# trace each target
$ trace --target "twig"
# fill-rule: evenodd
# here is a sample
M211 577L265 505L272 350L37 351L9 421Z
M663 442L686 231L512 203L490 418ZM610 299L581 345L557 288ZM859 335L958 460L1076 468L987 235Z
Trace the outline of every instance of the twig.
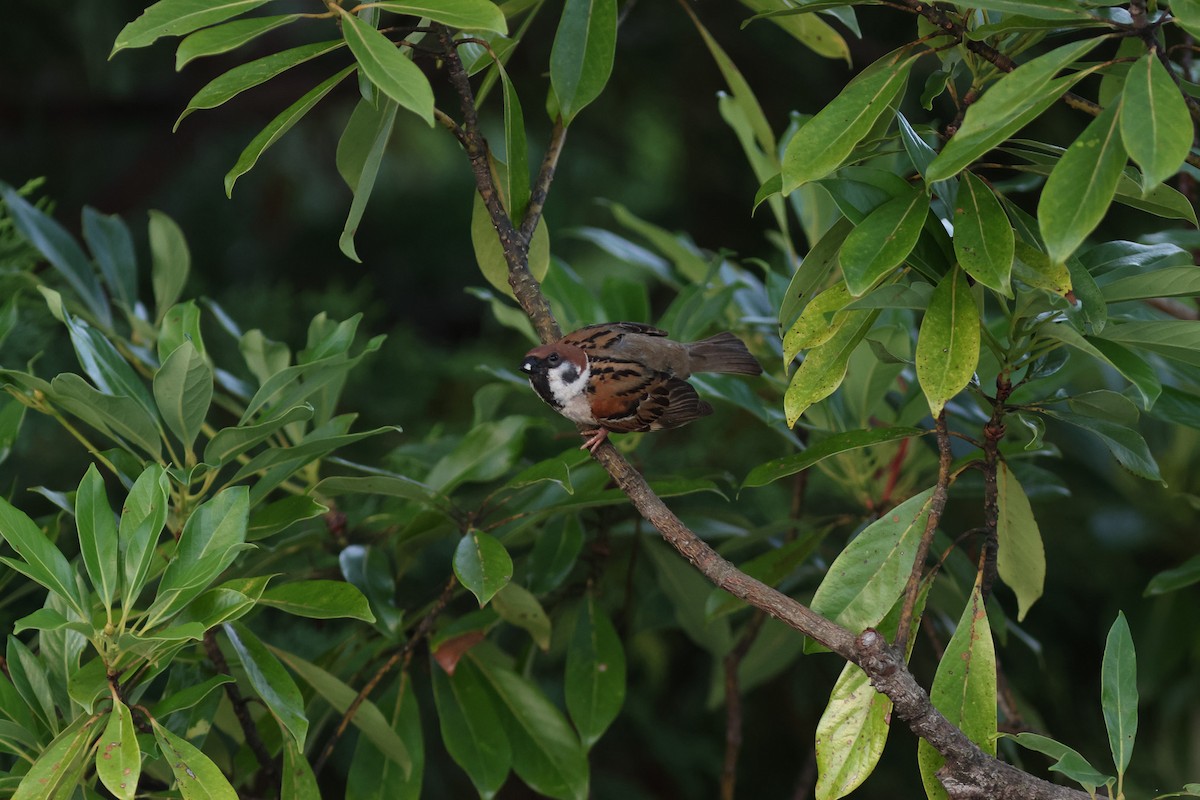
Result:
M555 121L548 146L537 177L531 191L530 200L519 231L527 240L531 238L541 218L549 189L555 175L558 160L564 144L567 130L560 118Z
M416 646L429 635L437 618L450 600L457 583L456 578L452 575L444 587L442 592L402 647L392 654L376 671L363 687L346 710L313 768L315 774L320 774L325 764L361 706L382 680L398 663L403 662L402 671L407 670Z
M980 556L980 570L982 574L981 589L982 598L987 600L996 577L998 544L999 497L998 492L999 444L1006 432L1004 423L1005 405L1013 389L1007 370L1001 370L996 379L997 393L992 402L993 408L991 417L984 427L983 468L984 492L984 525L986 536Z
M951 479L952 454L944 407L935 421L937 442L939 453L939 472L926 523L905 589L904 598L895 644L896 649L902 653L906 652L914 611L918 597L925 563L933 538L946 505Z
M266 779L272 782L278 781L278 768L260 735L247 707L247 700L243 697L235 681L224 684L224 690L232 705L236 717L245 737L247 745L254 754L262 768ZM231 671L225 658L216 640L215 629L211 629L206 632L203 640L205 649L217 672L230 675Z
M742 742L743 721L739 672L741 662L756 639L766 619L766 614L761 611L756 611L736 645L723 659L726 712L726 733L724 759L721 783L721 800L734 800L737 775L737 764Z

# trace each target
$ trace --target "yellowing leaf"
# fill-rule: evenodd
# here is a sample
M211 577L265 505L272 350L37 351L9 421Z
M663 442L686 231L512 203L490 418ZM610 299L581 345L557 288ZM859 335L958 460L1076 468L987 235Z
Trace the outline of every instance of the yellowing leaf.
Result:
M937 416L947 402L967 386L978 364L981 338L980 333L980 313L969 287L965 273L956 267L942 279L932 296L920 328L915 355L917 377L929 404L933 416Z

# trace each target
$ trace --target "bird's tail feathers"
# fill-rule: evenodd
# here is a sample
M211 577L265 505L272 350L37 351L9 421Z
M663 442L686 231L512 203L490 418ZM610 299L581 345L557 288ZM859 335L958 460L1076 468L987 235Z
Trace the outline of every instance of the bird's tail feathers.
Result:
M725 332L687 345L690 359L692 372L704 372L758 375L762 373L762 367L743 342L732 333Z

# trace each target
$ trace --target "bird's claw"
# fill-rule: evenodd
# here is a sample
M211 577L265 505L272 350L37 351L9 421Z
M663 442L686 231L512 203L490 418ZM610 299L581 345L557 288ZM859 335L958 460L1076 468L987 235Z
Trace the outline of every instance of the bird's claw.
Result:
M579 449L583 450L587 450L594 455L597 449L607 438L609 433L607 429L601 428L587 434L588 437Z

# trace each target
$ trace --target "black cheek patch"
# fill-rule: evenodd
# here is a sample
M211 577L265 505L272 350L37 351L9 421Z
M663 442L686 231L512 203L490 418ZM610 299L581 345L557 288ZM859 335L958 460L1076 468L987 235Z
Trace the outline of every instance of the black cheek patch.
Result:
M571 384L579 377L579 371L575 365L571 364L567 364L561 371L561 377L564 383Z

